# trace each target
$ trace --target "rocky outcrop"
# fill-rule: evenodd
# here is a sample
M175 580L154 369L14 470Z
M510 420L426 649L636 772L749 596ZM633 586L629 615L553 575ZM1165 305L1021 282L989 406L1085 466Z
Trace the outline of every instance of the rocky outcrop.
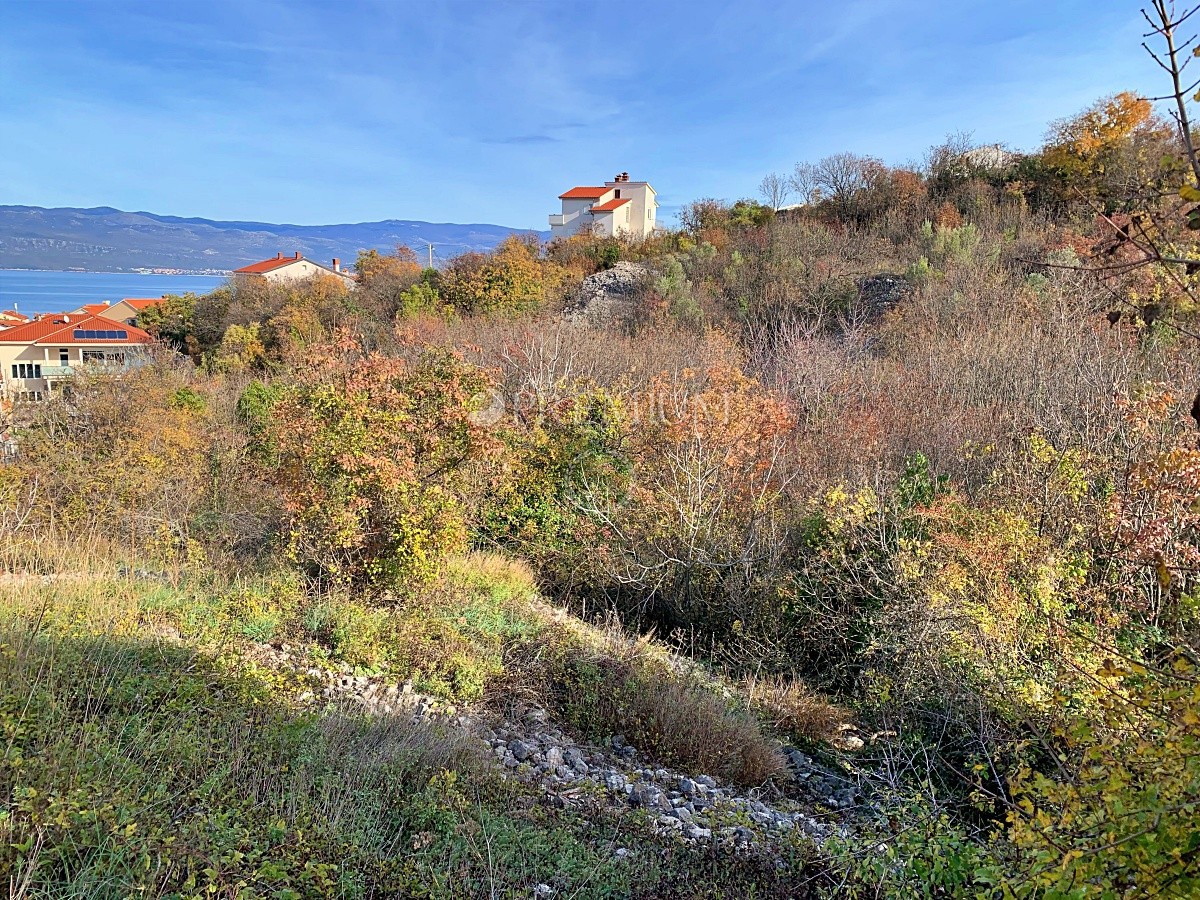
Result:
M584 279L571 295L563 311L564 319L570 322L602 326L630 318L635 311L636 298L642 291L649 276L648 270L643 265L627 262L618 262L611 268L594 274Z

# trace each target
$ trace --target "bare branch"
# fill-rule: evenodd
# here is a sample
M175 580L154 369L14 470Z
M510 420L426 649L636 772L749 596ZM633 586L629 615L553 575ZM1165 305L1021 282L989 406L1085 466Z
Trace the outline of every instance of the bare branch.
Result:
M1178 112L1177 125L1181 142L1190 163L1196 186L1200 188L1200 158L1191 138L1191 128L1187 107L1188 92L1183 86L1181 74L1184 68L1179 61L1180 48L1176 44L1175 29L1189 18L1199 7L1194 7L1181 17L1175 20L1173 6L1168 6L1167 0L1153 0L1152 7L1157 17L1156 22L1145 9L1141 10L1143 16L1151 25L1153 34L1159 35L1165 43L1167 64L1144 42L1143 46L1154 60L1171 76L1173 92L1168 96L1175 100Z

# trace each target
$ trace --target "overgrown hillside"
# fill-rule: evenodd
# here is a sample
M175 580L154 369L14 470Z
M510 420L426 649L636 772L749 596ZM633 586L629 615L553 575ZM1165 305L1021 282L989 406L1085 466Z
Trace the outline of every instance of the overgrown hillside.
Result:
M1051 128L1044 148L1021 156L950 139L910 171L843 154L763 182L772 203L696 201L677 230L638 244L586 236L544 246L514 240L424 271L410 250L360 257L358 290L322 281L174 298L147 323L164 342L151 363L122 377L81 376L64 397L12 410L22 452L0 471L4 611L0 617L0 861L12 896L529 897L1192 897L1200 890L1200 460L1196 390L1200 246L1190 238L1200 180L1174 127L1132 94L1118 94ZM786 187L805 202L780 210Z

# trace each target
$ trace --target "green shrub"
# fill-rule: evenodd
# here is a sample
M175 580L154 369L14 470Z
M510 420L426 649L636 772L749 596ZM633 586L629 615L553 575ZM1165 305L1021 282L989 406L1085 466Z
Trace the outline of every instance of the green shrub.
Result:
M1079 715L1057 732L1065 750L1057 764L1047 764L1042 771L1026 766L1015 773L1012 784L1015 803L1008 816L1010 838L1019 851L1011 889L1014 896L1067 900L1116 897L1191 897L1200 892L1200 680L1200 665L1183 653L1167 668L1155 671L1140 665L1120 666L1110 661L1094 674L1093 689L1100 714Z
M996 896L995 890L1004 880L1001 858L986 836L971 833L944 810L933 808L925 801L916 799L907 802L891 801L896 805L880 810L880 821L888 823L875 830L864 824L850 841L836 836L827 846L836 892L827 896L852 900L938 900L942 898L987 898Z

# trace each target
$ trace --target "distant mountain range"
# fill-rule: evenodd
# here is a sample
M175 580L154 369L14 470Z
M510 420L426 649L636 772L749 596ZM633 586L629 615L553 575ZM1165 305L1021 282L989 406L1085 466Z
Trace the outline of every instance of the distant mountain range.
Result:
M428 243L433 242L435 259L444 260L465 251L491 249L509 235L531 232L490 224L456 224L401 220L316 226L220 221L123 211L111 208L45 208L25 206L0 206L0 268L46 269L51 270L76 269L117 272L144 269L171 269L191 271L228 271L282 252L289 256L297 250L310 259L327 264L335 257L350 267L361 250L391 251L400 243L412 247L425 261ZM541 240L548 238L548 232L535 232Z

